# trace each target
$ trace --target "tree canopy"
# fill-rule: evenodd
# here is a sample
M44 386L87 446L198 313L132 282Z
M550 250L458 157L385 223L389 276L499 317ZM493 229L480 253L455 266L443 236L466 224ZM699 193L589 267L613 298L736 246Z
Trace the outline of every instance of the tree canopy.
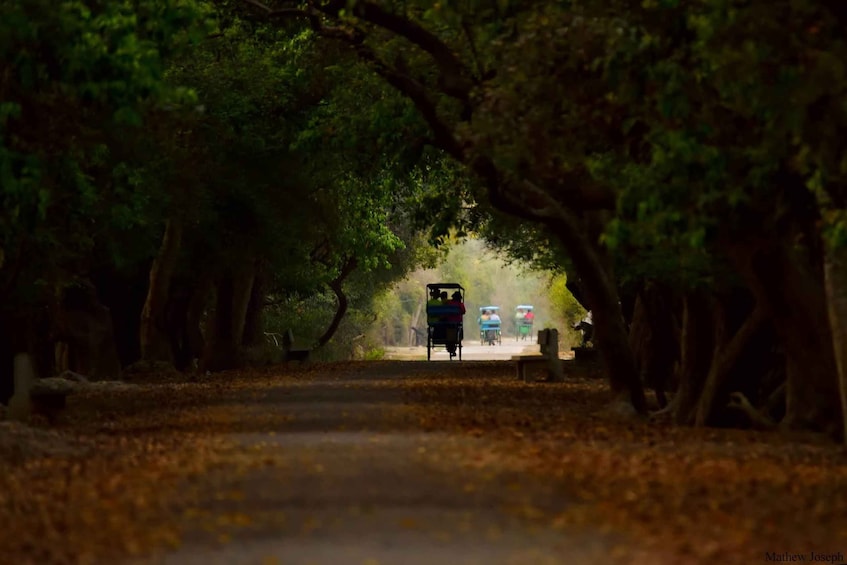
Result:
M840 336L847 330L845 204L845 9L835 0L582 2L315 0L155 0L115 2L29 0L0 5L0 55L5 64L0 93L0 287L4 327L25 326L0 336L7 358L17 350L39 351L39 364L50 373L49 342L73 342L64 315L82 308L65 298L70 286L94 287L93 299L112 309L121 363L162 362L214 370L240 366L265 340L297 320L286 312L312 304L322 321L303 339L321 348L348 322L361 320L381 291L433 256L421 248L472 232L511 257L566 276L567 287L594 316L596 338L615 403L642 415L649 409L644 387L676 392L667 410L679 424L736 424L739 410L768 412L787 427L843 433L847 386L847 351ZM126 301L114 289L121 283L136 289ZM733 404L734 392L752 400L742 407ZM264 332L268 312L277 326Z

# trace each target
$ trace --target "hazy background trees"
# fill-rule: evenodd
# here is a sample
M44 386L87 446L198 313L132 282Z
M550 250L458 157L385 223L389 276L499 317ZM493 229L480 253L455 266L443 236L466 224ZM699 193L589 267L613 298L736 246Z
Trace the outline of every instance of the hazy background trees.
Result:
M499 306L502 320L503 339L515 339L514 315L518 304L529 304L534 306L536 330L551 327L557 328L563 336L566 345L573 343L576 335L570 326L586 313L566 288L564 274L531 271L528 264L520 262L509 262L479 238L447 244L441 263L431 268L420 268L380 295L374 305L375 322L366 334L370 344L410 347L416 343L413 328L418 329L418 343L422 345L426 343L426 326L425 305L427 284L439 282L457 282L465 288L467 313L464 320L465 339L472 343L480 333L477 319L483 306Z

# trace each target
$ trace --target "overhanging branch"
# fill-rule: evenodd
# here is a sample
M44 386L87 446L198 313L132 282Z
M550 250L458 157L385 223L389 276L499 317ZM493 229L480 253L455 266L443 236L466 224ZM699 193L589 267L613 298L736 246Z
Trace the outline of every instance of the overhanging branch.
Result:
M479 155L471 158L452 125L442 117L426 85L396 67L384 62L371 47L365 45L365 32L350 25L327 26L324 20L315 14L319 11L327 18L336 19L347 3L339 0L327 2L320 6L309 3L309 10L289 8L275 10L256 0L241 0L272 15L308 18L315 31L325 37L337 39L346 43L386 81L413 102L433 133L433 144L457 160L466 164L485 181L492 205L504 212L533 221L548 223L567 218L579 223L579 210L614 208L614 193L592 187L588 190L575 191L571 206L565 206L540 184L529 179L516 180L506 179L490 157ZM430 54L441 72L440 91L462 100L469 116L470 72L453 51L435 35L408 19L389 12L372 2L355 2L353 14L360 19L406 39ZM521 193L527 198L516 198ZM457 91L451 88L461 84Z
M432 131L435 144L460 162L464 162L464 151L451 127L440 117L436 105L430 98L423 84L411 77L397 71L384 62L380 60L372 50L363 44L353 46L360 58L371 64L375 71L386 80L389 84L409 98L414 104Z
M473 82L471 72L452 49L436 35L409 19L395 14L374 3L360 0L355 3L352 10L354 16L405 39L417 46L432 57L440 72L439 86L444 93L463 102L467 106ZM343 6L338 2L318 8L327 15L336 19Z

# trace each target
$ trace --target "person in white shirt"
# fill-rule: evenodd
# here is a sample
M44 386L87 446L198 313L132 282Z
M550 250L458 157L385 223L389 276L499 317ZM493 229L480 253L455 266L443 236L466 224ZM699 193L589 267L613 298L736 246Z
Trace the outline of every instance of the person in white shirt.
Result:
M573 328L582 332L582 341L580 347L586 347L588 343L592 341L593 335L593 324L591 311L588 311L585 317L579 322L573 326Z

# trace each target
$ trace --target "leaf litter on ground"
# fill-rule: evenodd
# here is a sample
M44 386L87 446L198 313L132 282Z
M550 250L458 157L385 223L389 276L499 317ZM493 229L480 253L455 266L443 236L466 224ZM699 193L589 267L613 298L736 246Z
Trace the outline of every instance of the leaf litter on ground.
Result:
M680 428L657 422L618 417L606 412L606 383L572 368L565 383L524 383L516 380L509 363L467 363L434 367L425 363L349 362L226 373L188 380L134 377L137 387L125 390L94 390L70 397L69 407L56 429L4 423L0 433L0 519L11 527L0 529L0 546L14 563L97 563L180 545L187 521L204 522L209 530L247 525L260 517L241 514L205 515L198 501L210 487L204 481L215 469L233 472L264 465L288 466L297 463L261 447L247 452L226 440L226 432L283 429L290 421L285 414L263 413L252 405L270 390L297 390L333 379L356 390L392 389L405 398L404 412L387 411L380 416L404 428L481 438L478 442L456 441L454 451L419 451L421 460L453 458L477 471L478 482L484 482L492 468L514 468L524 478L510 487L518 491L533 483L547 484L556 492L583 503L550 508L516 503L510 510L529 521L561 529L585 528L622 533L631 541L615 551L628 562L636 562L636 548L648 563L661 555L667 563L745 563L763 561L767 552L847 553L847 457L843 448L818 437L724 429ZM481 484L456 484L457 492L474 492ZM221 490L220 496L237 498L240 493ZM4 440L16 448L3 451Z
M667 553L672 562L700 562L746 563L764 561L767 553L794 552L810 557L810 552L847 555L847 458L844 448L814 435L768 433L727 429L683 428L640 419L614 417L606 411L607 390L604 382L571 373L566 383L521 383L506 373L495 376L459 379L449 376L410 383L408 394L425 426L433 430L447 430L490 437L498 457L521 461L534 480L557 482L565 492L592 504L572 507L553 519L558 526L593 524L630 535L649 551Z

